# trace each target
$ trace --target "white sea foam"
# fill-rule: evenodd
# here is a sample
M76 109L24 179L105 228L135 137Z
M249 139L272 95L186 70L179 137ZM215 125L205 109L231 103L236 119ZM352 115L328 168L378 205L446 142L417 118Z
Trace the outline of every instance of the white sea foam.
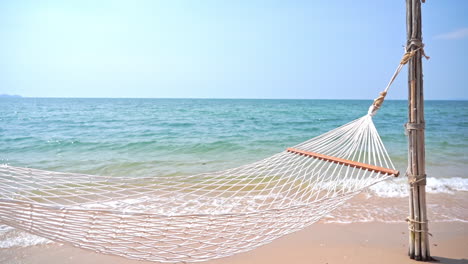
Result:
M256 195L246 198L241 196L237 197L210 197L183 195L175 193L172 197L158 196L148 196L96 203L81 204L76 208L117 210L128 213L135 212L147 212L164 215L197 214L214 214L255 212L255 211L270 208L262 204L266 200L272 200L280 198L284 201L289 201L291 206L296 205L296 206L304 204L290 198L280 195Z
M51 243L51 241L47 239L27 233L5 225L0 225L0 249L12 248L17 247L25 247L43 244Z
M441 178L427 177L426 193L438 193L453 194L458 191L468 191L468 178L453 177L451 178ZM377 184L370 187L370 192L380 197L388 198L397 197L404 197L408 196L408 185L406 177L402 177L397 179L391 179Z

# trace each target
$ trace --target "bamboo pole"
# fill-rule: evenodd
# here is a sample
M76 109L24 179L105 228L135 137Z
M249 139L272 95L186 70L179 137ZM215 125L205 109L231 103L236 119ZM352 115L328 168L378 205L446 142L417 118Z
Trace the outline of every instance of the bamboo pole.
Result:
M409 234L409 255L411 259L426 261L432 260L430 255L428 235L427 213L425 192L426 178L425 170L424 111L423 81L422 66L422 56L423 54L421 12L421 0L406 0L407 22L407 51L419 49L414 56L410 59L408 69L408 122L406 126L408 138L408 165L407 174L410 186L409 205L409 213L408 222L410 231Z

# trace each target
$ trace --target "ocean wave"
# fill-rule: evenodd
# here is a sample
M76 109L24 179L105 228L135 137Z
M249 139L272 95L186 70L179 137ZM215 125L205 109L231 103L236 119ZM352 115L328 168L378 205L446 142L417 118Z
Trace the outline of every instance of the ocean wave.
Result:
M451 178L439 178L427 177L426 193L438 193L453 194L458 191L468 191L468 178L453 177ZM403 177L403 178L385 181L372 186L369 188L371 193L376 195L380 197L388 198L401 197L405 197L409 196L407 179Z
M44 244L53 243L50 240L18 230L9 226L3 225L0 224L0 249L4 249L18 247L25 247Z

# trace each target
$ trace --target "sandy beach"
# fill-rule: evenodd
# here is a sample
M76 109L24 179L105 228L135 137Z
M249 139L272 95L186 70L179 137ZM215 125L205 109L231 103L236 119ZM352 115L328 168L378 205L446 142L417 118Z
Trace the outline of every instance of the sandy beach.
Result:
M211 264L260 263L350 263L420 263L407 258L407 245L408 235L406 223L372 223L333 224L317 223L301 231L286 236L252 251L203 263ZM145 262L130 260L120 257L104 255L66 245L51 244L22 248L0 249L0 263L17 264L21 263L28 264L76 264L80 263L99 264L111 263L120 264L142 264L151 262ZM468 263L468 223L453 222L431 223L430 231L433 235L430 240L432 256L441 263L454 264Z

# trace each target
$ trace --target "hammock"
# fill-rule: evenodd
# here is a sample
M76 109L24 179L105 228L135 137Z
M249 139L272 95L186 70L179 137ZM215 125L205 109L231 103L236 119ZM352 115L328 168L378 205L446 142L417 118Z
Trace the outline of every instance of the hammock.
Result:
M389 87L406 62L402 61L387 87L375 101L365 116L258 162L227 170L190 176L153 177L137 178L96 176L83 174L56 172L0 165L0 222L5 224L48 239L107 254L119 255L132 259L165 262L196 262L219 258L250 250L290 233L297 231L317 221L369 186L399 174L395 169L371 119L381 105Z

